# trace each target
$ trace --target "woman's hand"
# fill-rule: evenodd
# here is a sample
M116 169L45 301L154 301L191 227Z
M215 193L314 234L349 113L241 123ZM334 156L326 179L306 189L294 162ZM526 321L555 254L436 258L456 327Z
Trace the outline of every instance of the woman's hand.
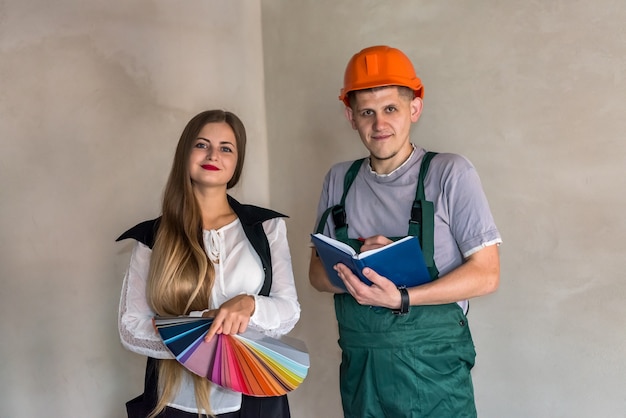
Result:
M244 332L247 328L249 321L255 310L255 300L253 296L249 295L238 295L222 304L218 310L210 310L204 313L202 317L214 317L214 320L205 337L205 341L209 342L215 334L236 334Z

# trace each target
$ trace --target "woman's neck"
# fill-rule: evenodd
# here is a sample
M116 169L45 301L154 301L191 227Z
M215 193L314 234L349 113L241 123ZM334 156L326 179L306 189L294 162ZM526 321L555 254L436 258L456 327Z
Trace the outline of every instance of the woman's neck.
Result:
M206 190L202 192L196 191L195 195L201 210L203 222L203 229L209 230L212 229L218 229L234 221L237 217L228 202L226 191L224 189L219 191L215 190L211 191Z

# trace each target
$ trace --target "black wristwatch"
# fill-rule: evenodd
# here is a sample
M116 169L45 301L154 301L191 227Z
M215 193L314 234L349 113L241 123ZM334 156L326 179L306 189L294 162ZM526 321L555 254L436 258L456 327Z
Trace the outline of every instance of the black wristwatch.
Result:
M400 291L401 297L401 304L399 309L392 309L393 314L398 315L405 315L409 313L409 309L410 303L408 291L405 286L402 286L397 289Z

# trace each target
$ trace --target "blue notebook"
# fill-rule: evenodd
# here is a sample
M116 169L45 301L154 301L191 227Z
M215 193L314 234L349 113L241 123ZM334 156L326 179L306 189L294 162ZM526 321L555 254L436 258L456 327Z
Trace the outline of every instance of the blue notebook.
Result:
M362 274L363 268L368 267L390 280L398 286L414 287L431 281L431 277L425 264L418 239L413 236L408 236L383 247L357 254L350 246L337 240L318 233L311 235L312 241L323 264L330 281L335 286L345 290L345 285L333 268L335 264L340 263L344 264L367 285L373 284Z

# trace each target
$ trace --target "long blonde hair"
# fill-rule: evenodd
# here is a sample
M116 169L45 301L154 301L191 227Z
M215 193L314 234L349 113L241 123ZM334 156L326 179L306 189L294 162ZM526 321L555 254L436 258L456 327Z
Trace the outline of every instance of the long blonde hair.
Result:
M161 316L188 315L190 311L201 311L209 308L209 299L214 281L214 268L205 251L202 238L202 212L193 192L189 171L189 158L193 143L197 138L202 128L208 123L225 122L231 127L235 135L238 154L236 169L226 188L230 188L237 184L241 175L245 155L246 135L244 125L235 114L221 110L208 110L197 115L189 121L182 133L178 143L172 167L163 196L162 215L152 252L146 292L148 302L155 313ZM174 359L159 361L158 378L160 395L155 409L148 418L156 417L174 397L178 390L185 369ZM211 410L209 397L211 384L208 379L192 374L197 405L199 410L204 409L209 415Z

